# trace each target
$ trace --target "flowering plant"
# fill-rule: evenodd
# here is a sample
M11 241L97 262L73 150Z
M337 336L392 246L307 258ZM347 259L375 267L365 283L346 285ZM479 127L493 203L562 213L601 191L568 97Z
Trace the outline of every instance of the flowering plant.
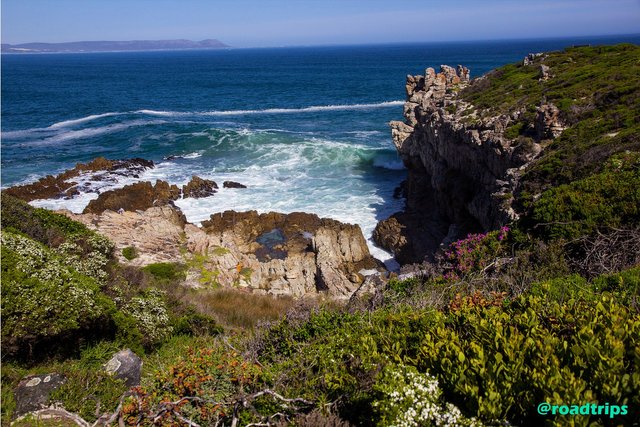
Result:
M379 392L380 398L372 404L380 416L379 425L390 426L414 427L423 426L482 426L480 422L473 418L466 418L454 404L443 402L442 393L436 378L426 373L420 373L414 366L398 365L388 365L384 369L378 382L374 387L374 391Z
M498 230L485 233L470 234L464 239L452 243L444 253L445 266L448 272L444 275L445 279L456 279L461 276L469 273L486 269L499 253L502 249L502 244L506 237L509 231L509 226L503 226Z

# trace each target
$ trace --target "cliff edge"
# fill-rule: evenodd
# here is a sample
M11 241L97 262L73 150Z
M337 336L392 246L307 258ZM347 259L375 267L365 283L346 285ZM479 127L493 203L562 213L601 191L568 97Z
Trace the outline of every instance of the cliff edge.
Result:
M443 65L438 73L431 67L423 75L407 76L404 121L390 122L393 141L408 171L408 176L403 188L406 196L406 209L379 223L373 237L379 245L394 252L400 264L415 263L431 259L438 248L473 232L490 230L519 220L531 227L543 220L567 221L559 211L571 208L566 205L548 215L541 215L539 199L554 188L602 171L608 160L620 152L638 151L637 114L638 85L632 74L638 71L638 45L574 48L561 52L528 55L522 62L505 66L471 81L469 69L460 65L456 68ZM568 219L579 222L587 220L578 216Z

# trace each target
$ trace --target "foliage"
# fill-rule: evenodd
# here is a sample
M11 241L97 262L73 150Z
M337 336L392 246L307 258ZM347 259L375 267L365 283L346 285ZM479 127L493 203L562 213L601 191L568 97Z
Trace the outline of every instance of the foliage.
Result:
M98 325L112 309L113 304L101 294L95 280L78 272L68 265L55 253L39 243L24 236L4 230L2 234L2 315L3 319L2 332L3 343L8 347L10 353L23 350L42 340L52 341L77 334L82 330L101 329Z
M122 254L124 258L130 261L136 258L137 258L138 254L136 248L132 246L130 246L122 249Z
M453 242L450 246L444 253L445 262L447 263L445 278L453 278L476 271L481 271L486 268L498 255L501 249L501 243L506 237L509 230L508 226L503 226L500 230L484 233L470 234L464 239Z
M260 347L260 359L264 366L270 365L273 378L292 394L313 396L324 402L341 401L341 414L354 422L365 424L387 422L369 418L375 399L380 370L389 365L413 366L420 375L431 374L437 379L448 402L457 405L464 415L477 417L484 422L493 423L505 420L517 424L536 425L545 421L536 415L536 404L545 400L555 405L567 402L619 402L635 406L640 403L640 375L637 343L640 338L640 320L637 312L620 303L617 283L624 287L637 283L637 270L600 278L591 284L576 276L542 282L533 286L532 291L510 300L501 295L482 300L472 295L453 300L448 311L397 306L360 314L318 312L299 325L286 320L271 327ZM405 396L402 381L398 381L398 396ZM378 417L393 417L387 406ZM587 424L587 418L575 418L578 425ZM391 387L384 386L387 400L393 391Z
M480 426L481 424L473 419L465 419L458 408L450 403L443 405L441 401L442 393L436 378L427 374L419 373L413 366L397 365L386 365L374 387L374 391L380 396L371 404L378 412L380 426L445 426Z
M135 321L136 328L142 333L144 347L150 347L157 344L167 338L172 333L173 328L170 324L169 314L164 299L164 292L151 288L139 296L134 297L124 303L121 308L124 313L132 317Z
M605 166L603 171L580 180L558 186L545 192L533 205L531 219L542 227L539 231L550 238L573 238L592 233L602 227L620 227L624 225L640 225L640 153L624 153L612 157Z
M154 263L146 266L143 270L151 274L156 280L163 281L170 281L183 280L185 276L184 267L182 264L174 263Z
M171 404L171 411L164 411L163 423L177 423L176 413L200 424L211 425L217 421L227 419L233 413L233 409L224 405L225 400L239 393L245 392L259 379L261 371L259 367L242 359L238 354L213 348L215 349L189 349L184 358L164 372L158 373L152 386L148 388L144 387L137 388L133 397L126 401L123 410L123 417L126 425L152 425L154 417L162 406L170 402L181 402Z

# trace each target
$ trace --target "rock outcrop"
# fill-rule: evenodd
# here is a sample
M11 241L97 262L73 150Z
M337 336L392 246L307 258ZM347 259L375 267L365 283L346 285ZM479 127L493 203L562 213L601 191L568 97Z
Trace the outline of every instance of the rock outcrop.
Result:
M201 227L186 222L180 211L170 204L143 211L118 213L107 210L100 214L75 214L65 212L68 216L109 237L116 245L116 253L121 262L139 266L160 262L181 262L188 266L186 285L196 287L207 286L240 287L260 294L302 296L322 293L337 298L348 298L360 285L364 279L361 270L381 268L381 264L371 256L359 226L348 224L306 213L266 213L229 211L212 215ZM131 246L135 248L139 256L129 261L122 256L122 249Z
M183 187L182 192L184 198L199 198L208 197L213 195L217 192L218 186L216 182L211 180L204 179L194 175L190 181Z
M401 263L419 262L433 254L441 243L451 241L469 232L495 228L516 219L518 214L511 208L512 195L523 167L540 153L542 140L557 137L564 129L559 120L558 109L551 104L539 106L535 129L536 138L507 138L504 131L516 122L522 112L518 111L487 117L460 96L461 91L470 84L482 84L482 78L470 82L468 68L460 66L456 69L443 65L439 74L429 67L422 76L407 76L407 100L404 106L404 122L395 121L390 123L393 141L408 171L406 187L407 202L405 212L379 223L373 236L379 245L393 251ZM538 58L532 55L528 62Z
M102 192L97 199L91 201L84 210L83 213L101 213L106 210L117 211L130 211L145 210L151 207L166 205L180 197L180 189L175 185L171 185L165 181L157 180L154 186L149 181L135 183L118 189Z
M224 181L223 183L223 187L226 188L247 188L247 186L243 184L233 181Z
M154 166L152 161L139 158L120 160L108 160L101 156L88 163L78 163L75 167L56 176L49 175L34 183L11 187L5 190L9 194L28 202L38 199L70 198L79 193L77 180L82 177L86 181L113 181L115 176L137 177L145 170Z

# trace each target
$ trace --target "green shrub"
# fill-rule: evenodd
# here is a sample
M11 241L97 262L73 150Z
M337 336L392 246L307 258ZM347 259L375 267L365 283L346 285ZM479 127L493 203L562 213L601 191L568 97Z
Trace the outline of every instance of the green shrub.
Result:
M164 292L153 288L144 292L142 295L134 297L124 303L121 308L122 312L134 319L135 319L135 326L140 332L142 336L142 341L145 347L151 347L161 342L170 336L173 331L173 327L170 324L169 312L166 306Z
M609 227L633 226L640 224L640 153L627 153L610 159L602 172L574 182L556 187L543 193L539 200L534 202L531 217L534 223L540 225L539 231L549 238L574 238L592 233L600 228Z
M343 403L342 416L360 424L385 423L379 419L371 420L371 405L377 399L373 385L380 369L389 364L400 364L415 367L420 375L428 373L436 377L447 401L459 407L464 415L492 423L507 420L511 423L532 425L544 422L536 413L536 403L547 401L552 404L571 402L618 402L634 406L640 404L640 374L638 370L637 342L640 338L640 320L637 313L616 300L621 294L597 293L595 284L614 283L619 280L610 276L594 281L594 286L577 276L535 284L533 292L498 304L460 304L447 312L417 309L405 306L358 314L313 315L299 326L285 320L274 326L261 347L261 360L290 395L314 396L319 401L331 402L339 398ZM635 284L637 271L621 273L622 280ZM577 425L598 420L576 417ZM393 416L384 411L378 417Z
M124 258L130 261L136 258L138 255L137 251L135 247L130 246L122 249L122 254Z
M58 339L65 338L78 339L77 335L84 330L86 335L92 329L104 332L104 328L97 325L103 322L114 305L100 293L98 285L94 279L79 273L46 247L27 237L4 230L2 234L2 337L8 353L18 352L45 340L54 343Z
M182 264L174 263L157 263L148 265L142 269L152 275L156 279L162 281L170 281L183 280L185 277L184 267Z

